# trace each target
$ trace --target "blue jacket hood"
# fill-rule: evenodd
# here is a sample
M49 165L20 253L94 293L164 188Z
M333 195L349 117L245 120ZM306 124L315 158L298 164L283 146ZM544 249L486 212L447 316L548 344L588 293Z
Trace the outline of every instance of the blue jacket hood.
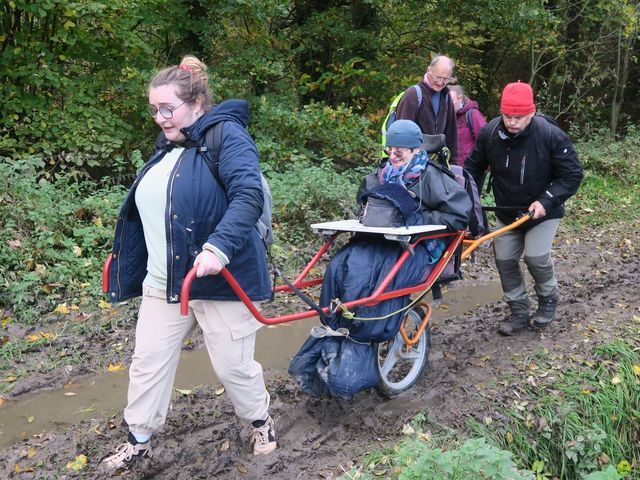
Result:
M230 99L222 102L209 110L192 125L186 128L180 129L188 140L196 140L200 139L206 130L213 125L221 121L232 121L240 125L246 129L248 125L249 117L249 105L246 100L236 99Z

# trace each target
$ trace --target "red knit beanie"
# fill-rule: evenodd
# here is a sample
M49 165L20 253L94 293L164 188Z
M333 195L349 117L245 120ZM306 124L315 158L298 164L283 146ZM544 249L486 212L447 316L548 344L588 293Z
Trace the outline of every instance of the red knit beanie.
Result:
M519 82L510 83L506 85L502 93L501 102L501 113L508 115L524 115L535 112L536 109L533 98L533 92L531 87L529 84L518 81Z

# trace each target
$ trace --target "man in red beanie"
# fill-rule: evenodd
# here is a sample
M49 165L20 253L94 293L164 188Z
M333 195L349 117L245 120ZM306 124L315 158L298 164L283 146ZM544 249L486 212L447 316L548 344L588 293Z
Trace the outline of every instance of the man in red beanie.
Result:
M512 335L526 328L530 323L539 328L546 327L554 318L558 301L558 287L551 255L551 248L564 211L564 202L576 193L583 176L583 171L572 143L565 132L535 112L534 94L530 85L519 81L505 86L501 100L501 116L491 120L482 130L464 165L477 182L489 168L491 172L491 183L497 208L497 228L507 225L527 211L532 213L532 219L521 226L494 239L494 251L505 299L510 309L509 317L500 325L499 332L505 335ZM534 282L534 288L538 298L538 308L530 319L530 305L525 282L520 266L522 256Z

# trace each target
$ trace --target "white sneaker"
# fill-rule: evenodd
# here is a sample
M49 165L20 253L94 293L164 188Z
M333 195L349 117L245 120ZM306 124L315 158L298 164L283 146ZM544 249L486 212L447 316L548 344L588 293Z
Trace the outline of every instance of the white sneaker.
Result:
M266 421L258 421L252 422L253 430L251 437L251 442L253 445L253 454L258 455L269 454L278 446L275 438L274 425L273 419L269 416Z
M109 468L114 469L124 468L134 457L152 457L152 451L150 441L143 443L138 443L132 433L129 433L128 440L127 442L119 445L116 449L116 453L106 458L101 462Z

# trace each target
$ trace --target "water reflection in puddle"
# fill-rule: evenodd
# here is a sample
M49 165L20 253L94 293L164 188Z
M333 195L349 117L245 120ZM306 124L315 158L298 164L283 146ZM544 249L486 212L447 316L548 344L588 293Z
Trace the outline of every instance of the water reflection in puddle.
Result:
M46 431L60 430L84 420L101 418L120 412L125 407L128 371L105 374L85 379L76 384L68 384L62 389L26 395L17 403L8 403L0 409L0 447L6 447L23 438ZM307 338L311 327L318 324L317 317L261 329L258 335L256 350L256 359L261 362L267 373L286 371L290 360ZM434 320L440 323L446 321L447 316L460 314L501 298L500 283L492 282L477 285L460 287L454 286L444 293L443 305L434 311ZM176 377L175 388L192 388L201 384L217 384L206 350L202 349L194 352L183 352Z

